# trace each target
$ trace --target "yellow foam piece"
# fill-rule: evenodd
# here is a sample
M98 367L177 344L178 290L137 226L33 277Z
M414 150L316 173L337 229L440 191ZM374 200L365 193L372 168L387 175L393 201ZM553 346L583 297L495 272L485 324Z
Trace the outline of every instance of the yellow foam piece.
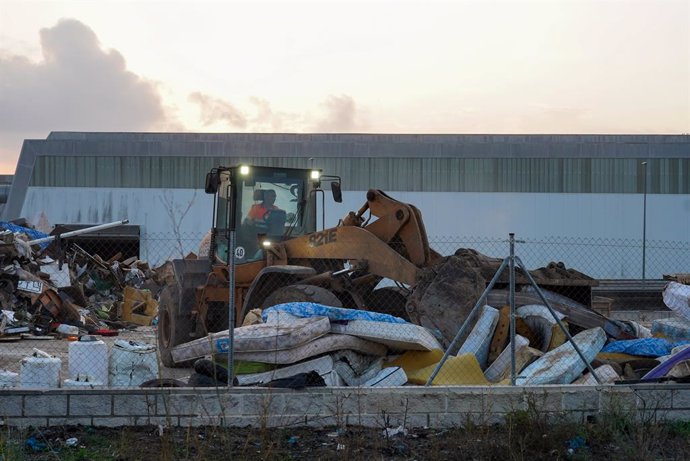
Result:
M444 352L439 349L434 349L430 351L407 351L394 360L384 364L384 367L401 367L408 376L412 373L428 366L440 362Z
M432 385L490 385L489 381L485 378L480 366L474 354L470 353L466 353L456 357L450 356L434 379ZM408 373L408 383L423 385L427 382L440 360L435 363Z
M560 346L566 342L567 338L565 334L558 324L554 324L552 328L552 333L550 342L547 348L547 351L550 351ZM563 320L560 320L567 329L568 327L567 322Z

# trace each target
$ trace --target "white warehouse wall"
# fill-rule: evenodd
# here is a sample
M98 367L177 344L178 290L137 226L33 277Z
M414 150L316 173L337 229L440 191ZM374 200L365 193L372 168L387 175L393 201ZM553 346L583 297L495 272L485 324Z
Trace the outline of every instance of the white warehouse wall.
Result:
M480 193L428 192L386 192L395 199L415 205L421 210L430 240L447 242L446 248L435 248L446 254L452 252L457 237L504 239L513 231L518 239L568 238L573 239L618 239L642 242L643 196L637 194ZM180 189L130 189L29 187L21 214L35 224L43 213L51 225L59 223L99 224L127 218L132 224L141 226L143 237L156 238L158 234L170 234L174 230L184 237L183 251L198 251L198 239L210 228L213 199L202 190ZM571 266L597 277L616 278L638 278L642 248L616 248L607 243L601 249L591 248L581 253L571 251L560 258L544 249L530 248L529 255L523 257L527 266L544 264L552 260L565 260ZM647 195L647 241L683 242L686 249L690 244L690 195L658 195ZM333 226L349 211L356 211L365 201L366 191L343 191L343 204L333 203L327 193L326 225ZM667 251L663 256L665 265L658 270L648 265L648 277L660 277L661 272L690 272L690 254ZM151 249L143 241L142 258ZM499 246L494 256L506 255ZM476 248L489 254L489 249Z
M467 193L445 192L385 192L397 200L415 205L422 212L428 235L432 237L449 236L506 237L510 231L525 238L560 237L582 237L636 239L642 239L643 215L643 196L635 194L567 194L545 193ZM647 240L690 241L690 195L647 195ZM336 222L351 210L357 210L366 200L366 191L343 192L343 203L326 209L326 223Z

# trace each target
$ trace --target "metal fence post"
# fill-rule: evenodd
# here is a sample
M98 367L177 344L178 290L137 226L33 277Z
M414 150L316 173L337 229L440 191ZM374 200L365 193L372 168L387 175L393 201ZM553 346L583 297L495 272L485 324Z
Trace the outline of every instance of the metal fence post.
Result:
M510 315L510 331L511 375L511 384L514 386L516 382L516 370L515 343L516 327L515 290L515 240L514 233L509 233L510 252L509 261L509 293Z

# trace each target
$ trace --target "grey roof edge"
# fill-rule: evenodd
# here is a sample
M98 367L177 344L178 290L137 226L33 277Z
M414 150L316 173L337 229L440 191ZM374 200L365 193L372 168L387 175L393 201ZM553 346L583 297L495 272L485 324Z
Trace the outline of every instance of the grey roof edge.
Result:
M327 157L451 158L690 158L690 135L492 135L472 134L342 134L320 133L308 134L286 133L218 133L66 132L50 132L47 139L35 145L37 156L143 156L158 157L162 156L229 157Z
M330 140L335 141L343 139L348 141L385 142L397 138L402 142L423 141L437 141L490 142L495 143L528 141L535 142L556 141L561 142L646 142L658 141L690 143L690 135L665 133L647 134L596 134L592 133L572 134L545 133L541 134L502 134L480 133L249 133L235 132L231 133L193 132L93 132L51 131L46 140L66 140L83 141L87 140L112 141L175 141L179 142L208 141L224 142L237 140L244 141L307 141Z

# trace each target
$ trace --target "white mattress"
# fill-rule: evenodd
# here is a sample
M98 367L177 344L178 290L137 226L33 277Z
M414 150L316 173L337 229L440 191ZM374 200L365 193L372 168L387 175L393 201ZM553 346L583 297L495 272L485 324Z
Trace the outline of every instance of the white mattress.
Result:
M575 350L571 342L567 342L557 348L550 351L523 370L516 381L516 385L571 384L587 367ZM602 328L597 327L579 333L572 338L587 362L591 362L606 344L607 336Z
M497 382L503 374L504 375L507 369L512 366L511 354L512 342L509 341L506 347L486 370L484 374L487 380L491 382ZM515 348L516 354L521 348L529 345L529 340L521 335L515 335Z
M555 329L560 329L555 318L546 305L533 305L525 305L516 309L517 314L522 318L530 329L542 340L541 344L533 344L532 346L541 350L546 353L552 340L553 333ZM563 320L566 316L555 310L554 311L559 320Z
M481 313L472 330L456 355L459 356L466 353L471 353L475 355L482 370L486 369L487 365L490 346L499 317L499 311L489 305L485 305L482 309Z
M386 387L401 386L407 383L408 379L406 374L401 367L391 367L383 369L373 378L363 384L362 387Z
M360 386L378 375L382 368L384 358L381 357L377 359L367 368L361 374L357 374L353 369L349 363L343 360L336 360L334 363L333 368L346 384L349 386L355 387Z
M425 328L421 326L409 323L392 323L363 320L353 320L345 322L331 322L331 332L334 333L351 335L388 346L390 349L398 351L415 350L428 351L434 349L442 349L442 347L433 335Z
M274 323L265 323L239 327L234 329L234 342L235 352L259 352L292 349L327 334L330 330L330 323L327 317L314 317L310 318L296 318ZM175 347L172 351L173 361L180 362L206 356L211 354L227 352L229 343L228 330L224 330Z
M278 379L288 378L297 374L315 371L323 378L327 385L337 385L338 381L334 381L330 379L332 374L334 374L334 364L333 359L327 355L318 358L277 369L271 371L251 374L237 375L236 377L240 386L244 386L262 384Z
M292 364L316 356L344 349L350 349L368 355L385 356L387 352L387 346L362 339L351 335L333 334L329 334L295 348L283 350L255 352L235 352L234 356L236 360L249 361L274 364Z

